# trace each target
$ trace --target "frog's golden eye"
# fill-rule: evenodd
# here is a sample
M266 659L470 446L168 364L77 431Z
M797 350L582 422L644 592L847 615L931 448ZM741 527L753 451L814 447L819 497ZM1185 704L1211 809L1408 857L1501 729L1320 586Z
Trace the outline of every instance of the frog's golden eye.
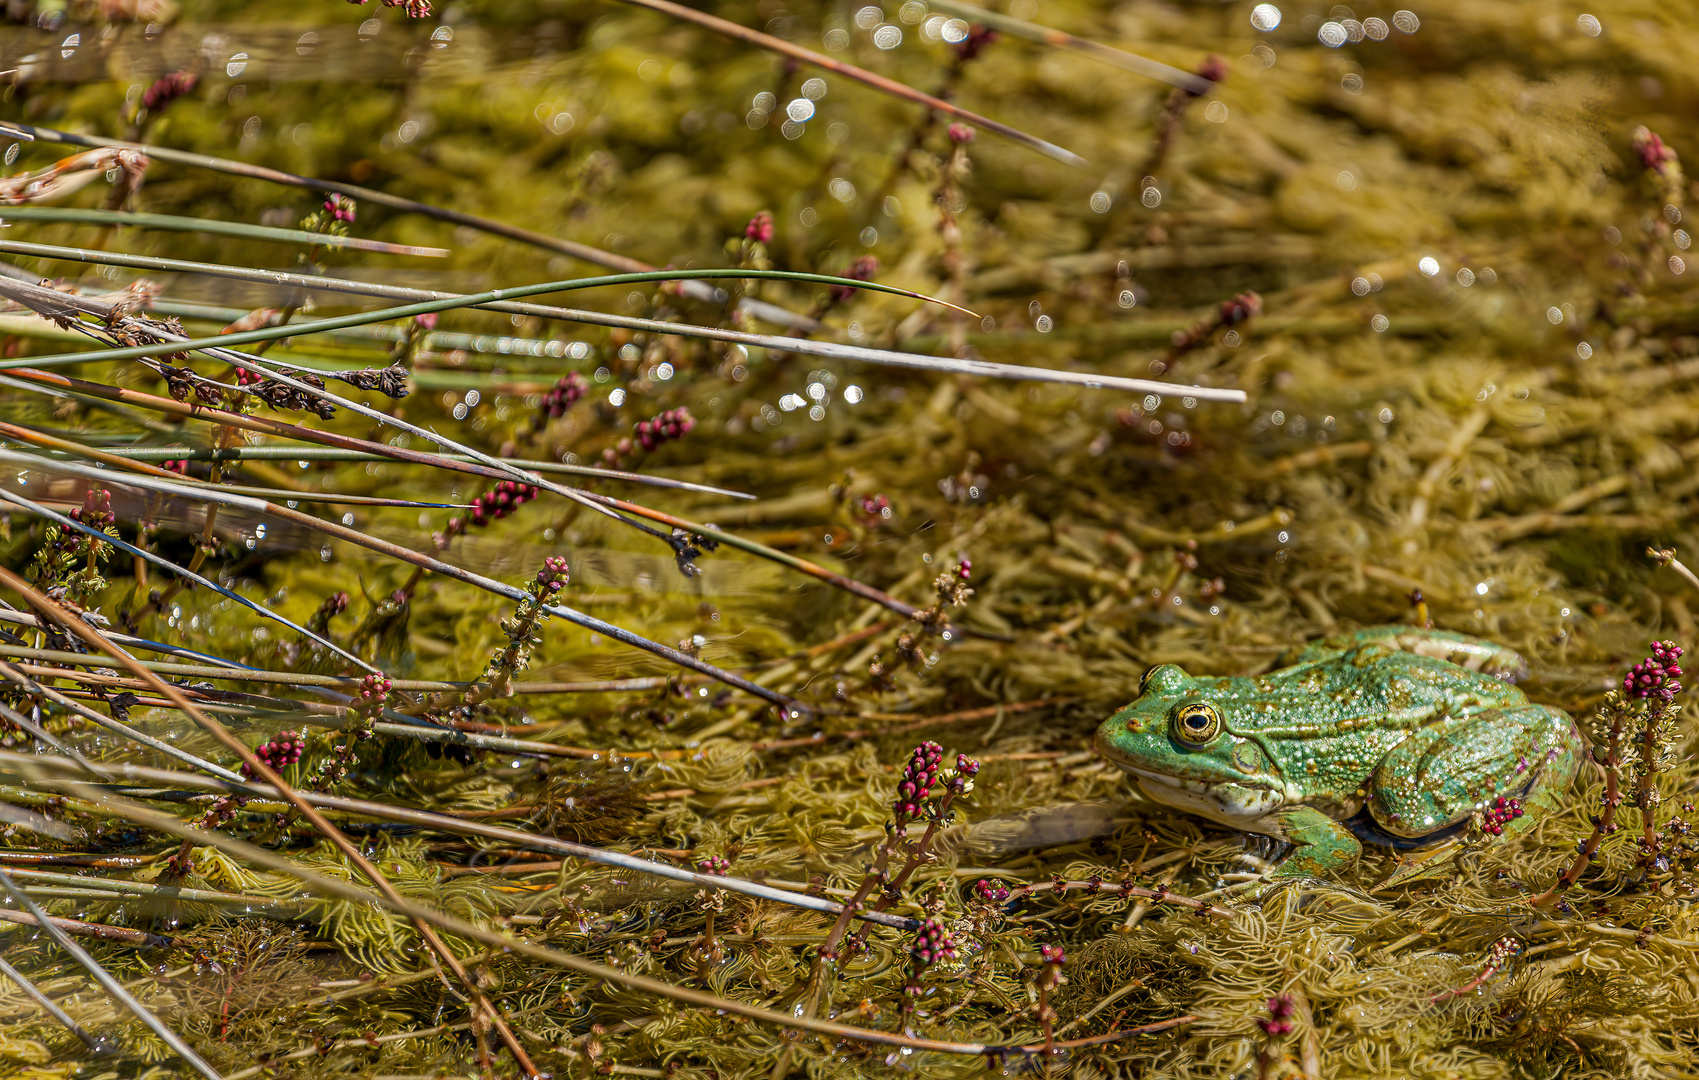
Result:
M1215 708L1205 703L1189 703L1179 707L1174 714L1173 726L1176 737L1182 741L1200 745L1213 739L1221 729L1221 719Z

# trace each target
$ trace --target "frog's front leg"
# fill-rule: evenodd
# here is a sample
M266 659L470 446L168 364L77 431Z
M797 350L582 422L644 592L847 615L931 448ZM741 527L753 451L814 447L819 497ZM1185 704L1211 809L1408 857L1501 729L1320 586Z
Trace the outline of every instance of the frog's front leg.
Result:
M1300 877L1314 877L1336 879L1356 862L1362 851L1360 842L1346 827L1315 808L1300 805L1282 808L1271 815L1280 825L1280 837L1296 847L1272 872L1271 877L1276 880Z

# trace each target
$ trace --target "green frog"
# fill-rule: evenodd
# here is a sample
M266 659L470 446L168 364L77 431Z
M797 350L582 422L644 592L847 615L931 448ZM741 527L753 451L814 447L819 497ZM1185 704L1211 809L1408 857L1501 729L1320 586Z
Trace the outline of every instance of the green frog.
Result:
M1175 665L1159 665L1146 672L1137 698L1103 723L1095 736L1100 754L1132 775L1149 799L1237 829L1275 837L1295 846L1271 878L1332 877L1356 863L1363 839L1394 848L1421 848L1425 857L1403 866L1382 884L1396 883L1450 857L1468 832L1510 838L1558 804L1586 751L1570 715L1529 701L1513 682L1527 673L1523 658L1505 647L1459 634L1406 626L1382 626L1331 637L1306 647L1291 665L1257 677L1192 677Z

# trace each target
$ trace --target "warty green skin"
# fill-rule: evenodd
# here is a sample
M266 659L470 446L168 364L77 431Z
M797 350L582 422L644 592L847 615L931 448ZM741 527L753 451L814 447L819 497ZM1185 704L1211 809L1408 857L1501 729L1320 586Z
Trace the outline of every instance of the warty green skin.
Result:
M1530 828L1566 792L1585 750L1573 720L1563 712L1533 703L1512 683L1527 671L1517 653L1477 638L1415 627L1383 626L1328 638L1303 650L1292 665L1257 677L1191 677L1176 665L1160 665L1147 673L1139 697L1103 723L1095 736L1099 753L1135 777L1146 797L1242 831L1273 836L1297 845L1271 877L1332 877L1351 866L1362 852L1359 836L1400 848L1424 848L1431 856L1392 875L1395 882L1450 856L1472 816L1502 796L1522 800L1523 815L1503 824L1502 840ZM1220 718L1206 739L1182 728L1182 719L1201 726L1210 715L1204 704Z

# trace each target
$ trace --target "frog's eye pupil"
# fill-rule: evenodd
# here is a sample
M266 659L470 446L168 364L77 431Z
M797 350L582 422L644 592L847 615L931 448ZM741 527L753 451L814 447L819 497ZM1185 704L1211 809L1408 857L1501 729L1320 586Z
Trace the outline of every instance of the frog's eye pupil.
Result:
M1186 741L1201 744L1213 739L1219 729L1220 721L1219 715L1212 706L1202 703L1192 703L1183 706L1176 712L1174 717L1178 733Z

